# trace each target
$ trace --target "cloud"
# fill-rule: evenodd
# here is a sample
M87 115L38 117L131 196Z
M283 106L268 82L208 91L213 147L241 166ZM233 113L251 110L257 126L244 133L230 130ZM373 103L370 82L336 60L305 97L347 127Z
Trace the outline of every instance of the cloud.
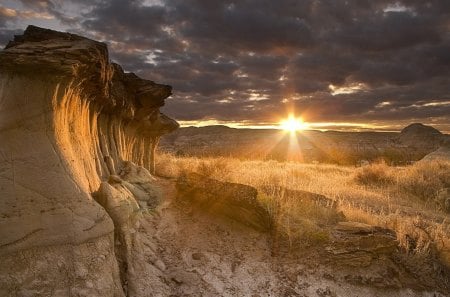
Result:
M345 122L417 120L450 124L450 106L443 104L429 104L449 101L450 92L450 2L445 0L420 1L416 0L389 1L349 0L345 1L297 0L224 0L169 0L165 1L133 0L90 1L86 0L57 1L47 0L21 0L22 7L4 7L16 11L25 11L51 16L58 20L62 29L105 41L109 44L112 59L122 64L125 70L133 71L146 78L170 84L174 87L174 95L164 108L167 113L181 120L211 119L236 121L249 120L264 122L274 121L293 107L310 121ZM14 20L27 18L24 14L16 15L9 10L0 10L0 42L5 43L5 36L15 31Z
M0 7L0 14L1 18L0 20L0 24L4 25L7 21L16 21L14 20L18 18L25 19L51 19L54 17L53 16L45 12L41 12L28 10L19 10L8 8L1 6Z

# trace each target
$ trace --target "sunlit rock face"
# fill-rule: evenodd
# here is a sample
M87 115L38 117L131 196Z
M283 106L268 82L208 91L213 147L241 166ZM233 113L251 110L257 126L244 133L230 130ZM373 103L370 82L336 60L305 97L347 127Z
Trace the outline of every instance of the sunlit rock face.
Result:
M0 258L2 265L0 269L0 296L46 295L69 296L123 296L124 292L114 251L114 225L110 215L93 199L92 194L100 189L101 184L119 173L122 167L130 162L154 172L154 151L160 136L178 128L178 123L158 111L166 98L171 95L171 87L142 79L131 73L124 73L120 66L109 61L107 48L105 44L75 35L29 26L23 35L15 37L0 54Z

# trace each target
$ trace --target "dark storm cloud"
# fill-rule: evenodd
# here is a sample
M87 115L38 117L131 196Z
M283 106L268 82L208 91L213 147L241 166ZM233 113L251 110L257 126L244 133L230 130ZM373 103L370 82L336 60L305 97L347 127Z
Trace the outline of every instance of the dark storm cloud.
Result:
M247 1L172 1L175 17L181 20L180 25L180 33L187 38L194 41L194 45L198 48L203 47L213 50L234 51L239 50L256 51L254 52L271 51L295 50L311 46L314 42L312 33L306 22L299 17L289 16L280 17L277 13L273 13L256 2L249 6Z
M22 31L23 30L18 30L0 29L0 45L5 45L10 41L12 36L20 34Z
M286 112L286 108L293 106L311 121L383 121L417 119L427 121L450 122L450 6L450 2L445 0L420 1L416 0L390 1L353 0L341 1L311 0L242 0L238 1L192 0L130 0L94 1L20 0L26 9L50 14L60 21L62 26L74 32L103 40L109 44L112 59L122 64L125 69L150 79L170 84L174 87L174 95L165 108L166 112L181 120L194 120L201 119L270 121ZM0 42L6 43L4 37L14 29L10 16L0 16ZM80 7L78 13L74 7Z
M161 6L143 6L141 2L136 0L122 1L124 0L113 0L111 1L104 1L93 8L91 12L86 15L89 19L82 22L86 29L100 32L109 38L114 40L118 38L118 35L123 34L122 38L126 39L138 36L149 40L161 37L162 31L162 26L167 25L166 9Z

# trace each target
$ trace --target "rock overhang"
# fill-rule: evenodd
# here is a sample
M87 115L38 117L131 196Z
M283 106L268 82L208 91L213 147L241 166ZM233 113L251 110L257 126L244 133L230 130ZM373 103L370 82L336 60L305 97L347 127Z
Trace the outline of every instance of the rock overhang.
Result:
M75 34L60 32L31 25L26 28L23 35L15 35L13 40L8 43L4 50L0 52L0 73L5 72L28 76L44 76L50 80L61 81L69 81L83 91L85 97L103 113L109 113L117 115L126 120L142 122L140 126L159 126L161 131L150 129L147 134L158 136L173 131L179 127L178 123L165 115L160 116L159 108L164 105L165 99L172 95L172 86L156 83L150 80L144 79L131 72L125 72L120 65L110 61L107 47L105 43L96 41Z

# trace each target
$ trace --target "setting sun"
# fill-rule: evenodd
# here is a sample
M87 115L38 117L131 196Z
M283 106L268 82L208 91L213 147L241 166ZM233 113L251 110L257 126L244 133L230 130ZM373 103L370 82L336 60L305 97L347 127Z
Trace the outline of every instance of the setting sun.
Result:
M296 118L295 116L291 114L287 119L283 120L280 122L280 126L283 130L293 132L300 131L306 129L308 126L302 119L301 117Z

